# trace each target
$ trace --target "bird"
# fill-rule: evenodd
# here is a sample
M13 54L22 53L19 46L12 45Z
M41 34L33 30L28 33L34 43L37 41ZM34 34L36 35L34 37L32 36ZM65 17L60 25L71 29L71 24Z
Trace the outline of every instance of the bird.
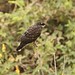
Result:
M21 39L21 41L19 45L16 50L19 52L21 51L24 46L35 41L40 35L42 30L45 26L45 23L43 22L38 22L28 28L22 35L20 39Z

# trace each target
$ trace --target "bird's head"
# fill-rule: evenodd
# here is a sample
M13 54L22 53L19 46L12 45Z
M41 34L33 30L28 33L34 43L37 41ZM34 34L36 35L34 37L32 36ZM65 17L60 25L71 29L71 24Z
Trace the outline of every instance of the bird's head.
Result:
M45 24L46 23L40 22L40 25L44 26Z
M45 26L45 23L43 22L38 22L37 25L39 25L43 27Z
M40 25L44 28L45 27L45 23L44 22L40 22Z

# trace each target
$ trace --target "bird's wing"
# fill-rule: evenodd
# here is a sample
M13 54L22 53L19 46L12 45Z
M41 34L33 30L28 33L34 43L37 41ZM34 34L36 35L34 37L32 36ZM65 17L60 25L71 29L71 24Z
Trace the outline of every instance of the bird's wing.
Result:
M22 41L26 43L33 42L34 41L40 36L41 32L41 27L39 26L33 25L35 26L30 27L21 37L21 41Z
M29 38L36 38L40 36L41 31L41 27L39 26L35 26L37 25L31 27L25 32L25 36Z

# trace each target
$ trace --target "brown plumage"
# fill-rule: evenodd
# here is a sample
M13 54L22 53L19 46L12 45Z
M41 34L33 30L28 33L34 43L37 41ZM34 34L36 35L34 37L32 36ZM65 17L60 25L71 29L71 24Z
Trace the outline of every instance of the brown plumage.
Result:
M29 28L21 37L21 42L19 46L18 46L16 50L19 51L27 44L33 42L40 36L42 30L42 26L43 28L45 24L40 22L39 22L34 25L30 27Z

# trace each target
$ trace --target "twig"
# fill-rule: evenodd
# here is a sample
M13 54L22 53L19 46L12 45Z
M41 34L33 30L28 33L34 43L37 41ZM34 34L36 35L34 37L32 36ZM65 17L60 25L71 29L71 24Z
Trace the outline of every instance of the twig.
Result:
M54 54L54 65L55 71L55 75L57 75L57 70L56 63L55 52Z
M63 69L63 74L65 75L65 61L66 63L65 59L65 55L64 54L64 58Z

